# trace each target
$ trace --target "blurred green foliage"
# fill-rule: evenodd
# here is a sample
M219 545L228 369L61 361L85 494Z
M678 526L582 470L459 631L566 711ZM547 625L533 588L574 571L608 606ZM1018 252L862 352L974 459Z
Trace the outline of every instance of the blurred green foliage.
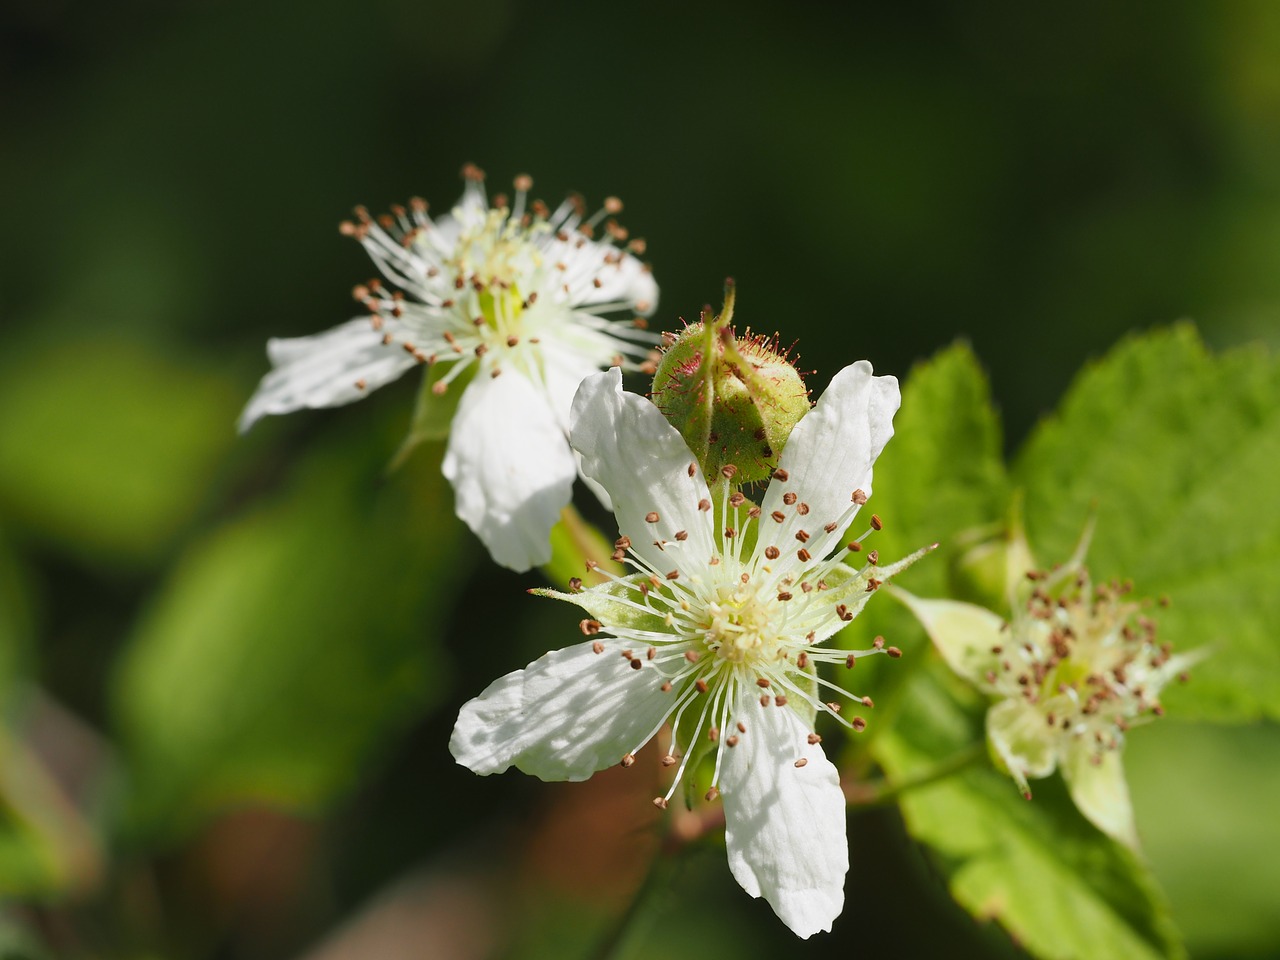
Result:
M1232 719L1275 714L1275 597L1266 579L1279 512L1265 495L1276 450L1274 361L1251 349L1211 357L1186 330L1161 335L1156 355L1129 345L1086 375L1005 476L1002 459L1059 400L1078 367L1132 331L1191 315L1211 347L1280 339L1280 12L1266 0L1071 6L823 4L756 11L722 2L662 12L575 2L551 9L505 2L179 3L17 0L0 13L0 168L10 225L0 260L0 674L7 733L58 807L122 847L97 891L75 893L33 846L11 791L0 805L0 884L64 892L54 910L85 910L113 952L18 908L0 906L0 954L38 957L19 927L53 930L59 955L280 957L306 952L403 871L467 859L513 875L520 916L557 896L513 867L552 793L516 777L480 780L455 769L445 747L455 708L497 675L576 635L570 610L522 594L545 581L492 570L454 520L431 442L384 476L412 417L414 383L395 384L349 410L295 415L235 439L234 416L265 368L265 338L316 332L350 317L349 288L374 272L361 251L333 229L356 201L376 209L418 193L440 208L455 200L462 161L489 167L495 187L528 170L548 201L575 187L593 204L619 193L632 234L645 236L663 297L654 327L673 329L736 277L739 321L797 342L816 389L858 357L905 378L903 411L876 477L877 547L886 559L941 541L902 581L919 594L979 588L956 563L969 531L1004 522L1010 486L1025 486L1031 538L1043 560L1063 558L1096 500L1095 572L1133 577L1141 593L1174 596L1163 630L1180 646L1209 641L1219 650L1169 702L1171 713ZM625 956L731 945L738 954L1014 952L945 900L935 870L984 907L1000 857L1028 864L1138 951L1168 942L1159 897L1045 788L1029 808L1008 783L974 774L908 802L906 824L938 852L925 860L891 814L854 815L850 909L829 938L799 946L728 882L721 857L704 857L677 879L669 916L625 941ZM1196 957L1270 956L1280 947L1269 901L1280 844L1268 806L1279 760L1274 726L1194 730L1165 722L1132 737L1130 776L1150 862ZM882 596L846 632L851 645L883 632L908 653L901 663L860 667L856 682L880 704L853 760L874 752L895 775L976 726L980 703L940 711L958 726L902 736L937 666L907 616ZM228 813L267 803L307 839L297 860L224 842ZM12 677L30 678L110 744L89 758L31 714ZM1029 948L1078 933L1020 889L1001 905ZM1105 908L1065 872L1058 854L1095 859L1120 907ZM939 836L936 804L967 810L964 832ZM616 907L618 890L601 890L593 918ZM706 936L713 916L730 940Z

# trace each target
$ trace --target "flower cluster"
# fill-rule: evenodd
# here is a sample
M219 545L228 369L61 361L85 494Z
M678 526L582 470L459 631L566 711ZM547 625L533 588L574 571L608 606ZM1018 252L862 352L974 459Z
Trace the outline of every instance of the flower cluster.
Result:
M269 340L268 353L274 369L266 375L239 419L243 431L264 415L349 403L420 365L431 371L428 389L437 397L465 381L450 432L442 469L456 491L458 513L501 564L521 571L550 559L549 532L570 497L577 466L567 443L570 404L582 378L606 365L639 366L654 343L643 319L656 308L657 288L647 267L637 257L645 248L614 219L622 204L614 197L589 218L581 199L573 195L554 210L529 197L530 177L516 177L514 201L502 195L488 201L481 170L467 166L463 197L449 213L433 218L420 198L375 219L361 207L341 231L360 242L383 275L353 289L365 314L318 336ZM607 320L611 313L623 313L631 319Z
M1186 679L1186 670L1198 657L1193 654L1173 655L1170 645L1158 642L1156 624L1146 613L1149 604L1132 599L1132 585L1112 582L1094 585L1083 563L1088 535L1069 563L1047 572L1032 564L1009 575L1011 614L1008 620L983 607L954 600L921 599L899 591L951 668L996 700L987 713L987 734L992 750L1027 799L1032 798L1028 780L1047 777L1060 768L1076 806L1097 828L1134 848L1138 841L1120 754L1130 727L1162 714L1158 695L1173 678ZM1010 557L1031 557L1020 530Z
M630 767L638 750L668 727L662 763L676 768L669 791L653 801L664 809L704 746L709 750L708 801L723 796L729 863L746 892L766 898L783 921L802 937L828 928L843 906L843 881L848 865L843 795L837 770L823 754L814 720L820 713L858 731L866 722L841 715L841 697L870 707L873 702L818 674L821 663L850 668L864 655L899 653L882 642L853 654L823 645L858 612L880 585L917 557L883 568L861 541L881 525L874 515L866 532L850 542L844 538L871 490L872 464L892 434L891 420L900 400L896 379L875 376L864 361L843 370L791 435L759 506L732 486L732 465L709 481L679 433L648 400L622 391L617 369L585 380L574 403L572 439L585 471L611 494L620 533L616 554L633 572L570 594L547 593L578 604L590 615L580 625L589 640L552 653L496 681L462 709L450 745L455 758L479 774L498 773L512 766L545 779L581 780L614 763Z

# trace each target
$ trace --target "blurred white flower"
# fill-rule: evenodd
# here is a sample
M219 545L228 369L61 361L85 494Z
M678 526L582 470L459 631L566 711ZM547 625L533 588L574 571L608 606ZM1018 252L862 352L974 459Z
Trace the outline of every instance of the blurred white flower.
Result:
M1048 573L1037 569L1019 524L1011 540L1006 577L1012 615L1009 621L982 606L947 599L922 599L894 589L918 618L951 668L996 700L987 713L987 736L992 750L1028 800L1032 796L1028 780L1048 777L1059 767L1077 809L1103 832L1133 848L1138 845L1132 807L1120 757L1128 729L1163 713L1158 697L1165 685L1200 658L1200 651L1174 656L1168 644L1157 643L1155 622L1144 614L1146 604L1131 599L1129 585L1113 583L1094 586L1082 562L1089 540L1088 530L1070 561Z
M571 594L536 591L577 603L590 614L580 627L592 640L557 651L501 678L462 708L450 746L457 760L479 774L501 773L511 765L546 780L581 780L612 764L633 765L637 751L670 724L663 765L677 767L670 790L653 802L665 809L682 776L697 777L700 757L709 760L709 800L723 796L729 866L748 894L765 897L785 924L803 938L827 929L843 907L843 880L848 867L844 799L836 768L824 755L814 723L819 712L859 731L865 721L840 715L839 696L872 706L816 672L821 662L850 668L861 655L899 652L882 644L855 654L823 644L856 615L879 585L916 557L882 569L875 552L854 541L862 566L848 567L843 537L871 490L872 464L891 435L900 392L893 377L875 377L865 361L844 369L790 435L761 504L756 507L721 476L709 484L681 436L650 401L622 391L618 370L584 380L574 403L572 439L586 473L611 495L621 535L615 556L635 572Z
M384 277L354 288L367 314L316 336L268 341L268 354L274 369L265 376L239 419L242 432L264 415L351 403L416 366L431 368L430 392L420 399L420 413L461 377L466 381L453 416L442 470L455 488L457 512L501 564L520 571L550 559L549 532L570 497L576 467L567 439L570 405L581 379L607 365L636 365L653 341L641 320L655 309L658 291L648 269L634 254L644 251L612 217L622 206L614 197L588 219L579 197L569 197L554 212L528 197L531 179L518 176L514 202L500 196L490 206L479 169L468 165L464 195L451 212L433 219L420 199L374 220L362 209L341 230L360 241ZM610 313L627 313L627 321L604 319Z

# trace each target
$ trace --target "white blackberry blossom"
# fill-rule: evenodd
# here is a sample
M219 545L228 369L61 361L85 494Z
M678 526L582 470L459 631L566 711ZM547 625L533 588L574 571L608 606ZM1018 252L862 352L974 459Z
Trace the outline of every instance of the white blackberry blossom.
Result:
M782 920L802 938L827 929L841 910L848 861L844 799L837 770L823 753L814 720L820 713L858 731L864 720L842 716L840 697L871 707L872 703L817 673L820 663L850 667L864 655L899 652L878 640L873 648L852 653L824 645L888 578L916 557L882 569L874 551L853 540L861 565L849 566L846 532L871 491L872 463L890 437L900 394L894 377L875 377L865 361L840 371L816 406L793 430L759 507L719 478L711 489L679 433L647 399L623 392L616 369L584 380L574 402L572 440L586 475L601 483L612 497L620 533L615 556L634 572L569 594L538 591L579 604L590 616L580 624L587 642L556 651L498 680L462 708L450 746L458 762L483 775L513 766L546 780L581 780L613 764L632 765L641 746L658 737L664 765L675 768L670 789L653 803L665 809L682 777L709 776L708 801L723 796L729 865L748 894L765 897ZM874 516L866 535L881 525Z
M658 290L648 269L635 255L645 248L612 218L622 207L614 197L589 218L579 197L569 197L554 211L527 196L533 182L526 176L516 177L514 202L497 196L491 207L479 168L466 167L464 196L449 213L433 218L419 198L375 220L361 207L341 231L358 239L383 275L352 291L367 313L319 335L267 341L272 366L239 418L242 432L264 415L350 403L418 366L430 369L430 394L423 393L421 410L461 377L466 383L452 418L442 470L455 488L457 512L501 564L520 571L550 559L549 532L570 497L577 466L567 440L571 400L582 378L608 365L638 366L654 342L642 319L655 309ZM627 314L627 321L604 319L613 312Z

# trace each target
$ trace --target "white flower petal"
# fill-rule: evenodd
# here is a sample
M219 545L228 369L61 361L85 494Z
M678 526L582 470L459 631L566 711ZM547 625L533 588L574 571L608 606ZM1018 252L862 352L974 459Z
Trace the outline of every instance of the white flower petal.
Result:
M1138 849L1138 840L1132 806L1119 750L1102 751L1100 763L1094 764L1095 745L1079 737L1068 751L1062 766L1062 774L1075 804L1082 814L1103 832L1133 849Z
M985 676L993 659L992 647L1001 644L1005 622L1001 617L986 608L964 602L944 599L921 599L897 587L891 589L892 595L904 602L920 622L947 663L954 671L986 692L994 692Z
M597 364L553 342L544 342L542 355L543 361L543 376L552 407L567 436L569 432L570 417L573 400L579 387L584 379L599 372ZM581 455L574 450L575 463L584 483L599 500L606 510L613 511L612 501L607 491L597 482L583 473L581 466Z
M383 345L384 331L375 330L367 317L353 320L320 334L297 338L273 338L267 342L268 355L274 367L263 379L241 415L238 428L243 432L264 415L286 413L299 409L337 406L360 399L370 391L397 378L418 362L397 344ZM356 384L363 380L364 390Z
M549 532L570 499L576 464L560 427L543 392L518 372L510 371L495 378L482 373L465 389L453 422L442 470L455 489L457 513L486 545L495 561L519 572L550 560Z
M635 644L615 638L601 638L602 653L595 653L591 641L549 653L522 670L514 671L495 681L483 693L462 707L450 741L450 750L457 761L480 775L500 773L512 766L544 780L584 780L598 770L617 764L654 730L674 703L674 693L660 691L664 677L649 664L636 671L620 651Z
M582 456L582 472L605 487L611 495L620 532L631 539L634 551L661 574L683 566L688 570L705 569L717 549L712 536L711 512L698 510L699 502L710 497L701 471L680 434L648 399L622 391L620 370L614 368L584 380L573 402L571 444ZM664 542L662 548L653 545L655 540ZM679 531L687 536L677 541Z
M809 552L817 557L828 552L842 538L850 519L843 516L850 507L852 493L859 488L869 496L872 491L872 465L893 433L892 419L901 401L896 377L873 377L871 363L860 361L839 371L814 407L792 431L778 464L787 474L786 482L775 478L770 483L762 505L765 518L780 510L787 517L781 524L762 520L760 550L773 543L783 549L785 557L799 530L810 535ZM789 507L782 500L788 492L797 494L798 504ZM828 523L844 521L829 534L823 529ZM803 514L798 508L801 503L808 507Z
M848 867L845 802L837 770L817 745L806 742L810 731L793 709L760 706L749 690L739 696L736 719L742 719L747 727L734 748L725 748L720 783L725 807L727 852L731 871L748 895L766 898L783 923L804 939L819 931L828 931L844 905L843 883Z

